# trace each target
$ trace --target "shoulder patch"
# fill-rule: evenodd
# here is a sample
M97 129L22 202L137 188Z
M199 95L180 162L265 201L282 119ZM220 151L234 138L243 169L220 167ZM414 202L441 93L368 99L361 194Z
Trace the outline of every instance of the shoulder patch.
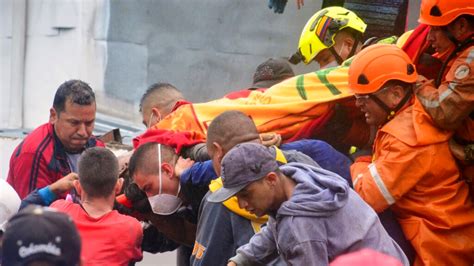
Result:
M454 77L459 80L462 80L468 77L470 74L471 69L470 69L469 65L465 64L462 64L458 66L454 72Z

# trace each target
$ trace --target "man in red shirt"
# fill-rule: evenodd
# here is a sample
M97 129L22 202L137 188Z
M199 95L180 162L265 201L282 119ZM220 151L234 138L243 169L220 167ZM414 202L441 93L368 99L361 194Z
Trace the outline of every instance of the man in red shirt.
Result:
M121 214L113 209L115 197L122 187L123 179L118 177L118 161L112 152L104 148L97 147L86 150L82 155L78 163L79 173L79 180L74 180L74 185L82 200L79 204L64 200L57 200L50 206L70 215L78 228L83 244L81 256L85 265L127 265L131 262L140 261L142 258L141 245L143 234L141 225L135 218Z
M45 187L73 172L77 172L77 161L81 153L89 147L104 146L101 142L91 135L94 127L96 110L95 95L88 84L79 80L69 80L60 85L56 92L53 105L51 109L49 122L40 126L33 131L20 143L11 156L8 176L7 180L17 192L22 200L35 189Z

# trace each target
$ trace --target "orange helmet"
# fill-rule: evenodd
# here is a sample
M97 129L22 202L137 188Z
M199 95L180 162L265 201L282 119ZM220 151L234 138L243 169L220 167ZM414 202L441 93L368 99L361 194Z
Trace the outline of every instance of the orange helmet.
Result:
M395 45L387 44L375 44L364 49L355 56L349 68L349 86L352 91L357 94L369 94L378 91L388 80L397 80L409 83L414 83L417 79L417 73L414 65L406 53Z
M444 26L449 24L453 21L458 17L465 14L470 15L474 15L474 2L471 0L421 0L420 16L418 22L432 26Z

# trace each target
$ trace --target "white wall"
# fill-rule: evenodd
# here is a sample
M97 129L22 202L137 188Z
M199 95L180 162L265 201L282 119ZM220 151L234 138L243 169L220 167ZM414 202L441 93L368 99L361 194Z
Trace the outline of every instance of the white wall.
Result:
M0 137L0 178L2 179L6 179L7 177L9 165L9 161L12 154L12 153L17 145L21 142L21 138L14 138Z
M26 38L24 59L23 98L18 103L14 97L18 89L12 87L11 73L12 32L12 23L16 0L0 0L0 93L1 97L0 116L0 128L33 128L47 121L49 112L56 89L62 82L74 78L81 79L88 82L97 93L103 92L103 79L105 71L106 57L106 43L108 11L108 0L42 0L26 1ZM23 123L17 119L12 121L11 116L24 110Z

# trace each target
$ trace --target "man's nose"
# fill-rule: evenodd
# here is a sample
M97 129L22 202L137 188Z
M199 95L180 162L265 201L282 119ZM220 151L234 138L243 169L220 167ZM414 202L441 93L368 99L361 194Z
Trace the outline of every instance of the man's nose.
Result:
M246 201L242 199L238 198L238 202L239 206L241 209L245 209L248 205L247 201Z
M427 38L428 41L433 42L435 39L434 35L435 37L434 30L432 29L430 29L428 33Z
M87 135L87 127L85 123L81 123L79 126L78 131L77 129L77 134L81 136L86 137Z

